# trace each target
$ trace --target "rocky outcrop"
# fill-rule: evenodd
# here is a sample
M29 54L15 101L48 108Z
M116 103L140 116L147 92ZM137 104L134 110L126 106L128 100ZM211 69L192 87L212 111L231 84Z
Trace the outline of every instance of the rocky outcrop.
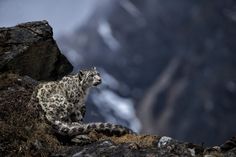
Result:
M33 156L38 154L40 152L37 150L39 146L41 151L45 154L49 154L49 152L52 152L52 146L54 147L59 143L47 133L47 125L43 125L39 118L37 114L26 105L30 99L34 87L38 82L28 77L21 77L17 75L13 74L0 74L0 137L0 156L8 156L6 155L15 156L25 156L29 154ZM40 143L44 143L43 145Z
M39 21L37 22L32 22L20 24L14 27L6 28L0 28L0 72L6 72L8 71L20 74L21 75L27 75L37 80L53 80L66 74L72 71L72 66L65 57L61 54L55 41L53 38L53 34L52 29L49 25L47 21Z
M46 122L40 118L38 114L28 103L34 88L38 83L38 82L26 76L22 77L18 75L6 73L0 75L0 152L0 156L54 156L67 157L71 156L75 157L92 156L90 157L105 156L123 156L127 157L132 156L159 156L163 157L176 156L203 156L207 155L224 156L236 156L236 146L231 144L235 141L231 140L228 144L221 147L217 146L210 148L204 148L203 146L195 145L191 143L181 142L165 136L160 137L152 135L125 135L120 137L112 136L106 136L100 133L92 132L89 135L92 141L82 145L70 143L66 137L57 136Z

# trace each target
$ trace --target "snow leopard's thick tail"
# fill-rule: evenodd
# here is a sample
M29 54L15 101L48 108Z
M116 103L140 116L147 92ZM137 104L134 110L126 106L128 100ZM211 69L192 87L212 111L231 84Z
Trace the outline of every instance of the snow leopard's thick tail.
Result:
M59 134L63 135L74 136L82 134L86 134L92 131L94 131L105 134L106 135L113 135L120 136L126 134L137 134L128 128L120 125L117 125L109 123L100 123L100 122L84 124L76 123L69 124L58 121L55 121L53 125L52 125L54 130L55 129Z

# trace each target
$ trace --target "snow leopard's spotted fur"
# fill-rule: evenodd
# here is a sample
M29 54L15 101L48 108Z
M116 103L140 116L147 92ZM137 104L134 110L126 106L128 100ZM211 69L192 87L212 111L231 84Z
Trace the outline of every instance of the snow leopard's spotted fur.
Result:
M118 135L133 133L133 131L127 128L120 125L116 125L109 123L83 123L83 118L85 114L85 102L87 93L89 88L97 85L101 83L101 78L95 67L89 70L82 70L77 74L67 76L63 77L60 81L55 81L44 83L39 84L36 88L30 100L36 102L30 104L35 104L34 107L40 109L46 119L58 133L62 135L75 136L89 133L90 131L94 131Z

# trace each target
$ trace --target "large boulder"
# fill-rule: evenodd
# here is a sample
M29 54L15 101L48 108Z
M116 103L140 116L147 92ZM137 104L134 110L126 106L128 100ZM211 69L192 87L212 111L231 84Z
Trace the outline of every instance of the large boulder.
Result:
M73 68L66 58L61 54L59 49L53 37L52 29L49 25L47 21L38 21L36 22L31 22L20 24L14 27L4 28L0 28L0 72L6 72L8 71L20 74L21 75L27 75L37 80L53 80L71 72Z

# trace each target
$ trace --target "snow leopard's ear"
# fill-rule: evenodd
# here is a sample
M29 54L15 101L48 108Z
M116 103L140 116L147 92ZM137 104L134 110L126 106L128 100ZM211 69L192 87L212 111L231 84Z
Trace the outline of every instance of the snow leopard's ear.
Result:
M91 68L95 71L96 71L96 67Z
M80 70L79 73L82 77L84 75L84 71Z

